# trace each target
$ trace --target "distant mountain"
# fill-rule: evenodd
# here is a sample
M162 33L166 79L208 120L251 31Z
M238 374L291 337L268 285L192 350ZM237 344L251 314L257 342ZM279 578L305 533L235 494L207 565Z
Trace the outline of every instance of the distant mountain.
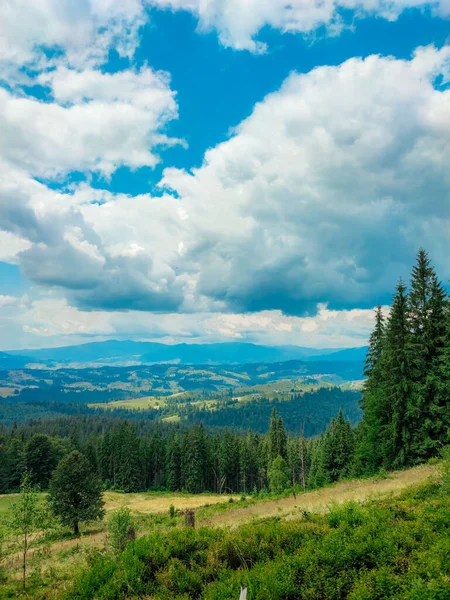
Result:
M0 370L11 370L24 368L26 364L30 363L30 358L25 356L17 355L13 355L4 352L0 352Z
M169 363L194 364L239 364L280 362L293 360L312 361L318 360L330 362L354 361L358 362L364 359L366 348L337 349L316 349L297 346L266 346L248 343L179 344L171 345L158 343L110 340L102 342L95 342L73 346L17 351L1 354L13 360L23 360L25 356L27 362L53 366L74 365L78 366L95 365L119 365ZM25 365L21 361L20 366Z
M321 355L319 359L320 361L335 362L344 362L348 361L357 362L364 362L366 357L368 346L363 346L365 347L360 347L344 349ZM302 359L307 361L312 360L317 360L317 357L308 358Z

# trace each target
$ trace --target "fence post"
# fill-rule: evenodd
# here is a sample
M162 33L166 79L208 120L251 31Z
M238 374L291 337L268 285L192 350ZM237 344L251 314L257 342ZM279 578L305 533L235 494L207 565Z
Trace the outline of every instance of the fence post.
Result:
M247 587L241 587L240 596L239 600L246 600L247 596Z

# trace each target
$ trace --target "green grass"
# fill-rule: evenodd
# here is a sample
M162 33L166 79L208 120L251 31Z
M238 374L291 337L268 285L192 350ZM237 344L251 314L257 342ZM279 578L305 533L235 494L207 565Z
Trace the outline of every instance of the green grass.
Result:
M151 597L155 600L237 600L242 584L248 587L247 600L318 600L443 600L450 597L450 504L448 490L437 484L429 484L404 492L399 498L371 501L364 505L353 503L333 507L324 515L304 513L299 518L286 521L273 517L244 525L235 530L204 528L198 530L174 528L155 532L130 544L122 554L115 556L99 553L91 556L90 566L76 577L74 584L62 597L73 600L101 600Z
M138 538L123 554L116 556L107 551L104 523L83 524L83 536L79 541L67 530L55 531L50 540L50 554L43 553L44 546L30 557L30 585L27 596L36 600L130 599L147 597L156 600L237 600L241 584L249 587L248 600L318 600L442 600L450 596L450 465L446 476L437 481L436 474L445 462L429 467L418 467L399 474L407 485L424 479L417 479L419 470L431 474L437 482L416 485L394 498L386 495L360 505L354 501L334 506L327 512L310 513L313 508L299 504L286 520L284 514L268 515L263 506L272 498L236 497L228 504L228 497L150 492L131 494L107 492L105 496L107 510L129 505L137 525ZM196 509L197 530L185 530L183 516L169 517L169 505L174 504L176 509L184 508L192 501L205 507ZM20 563L8 571L8 579L0 588L0 598L17 597L19 590ZM237 528L232 511L245 512L260 507L262 518L256 519L254 514L247 517L246 523ZM202 527L202 520L210 523L223 514L233 527ZM328 489L330 502L339 500L338 486ZM0 498L0 510L5 511L10 497ZM304 497L310 504L313 493L307 493ZM320 502L326 492L320 489ZM219 499L227 503L214 505Z
M0 517L7 514L8 512L8 508L15 498L15 495L9 494L11 495L4 495L0 496Z

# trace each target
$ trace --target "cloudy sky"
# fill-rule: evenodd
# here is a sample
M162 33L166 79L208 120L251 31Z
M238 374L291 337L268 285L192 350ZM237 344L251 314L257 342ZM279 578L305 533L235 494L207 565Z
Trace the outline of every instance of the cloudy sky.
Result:
M419 245L426 247L445 283L450 277L450 0L203 0L8 0L0 5L0 350L60 345L112 338L194 342L235 341L326 347L365 345L371 328L374 305L388 305L398 276L407 277Z

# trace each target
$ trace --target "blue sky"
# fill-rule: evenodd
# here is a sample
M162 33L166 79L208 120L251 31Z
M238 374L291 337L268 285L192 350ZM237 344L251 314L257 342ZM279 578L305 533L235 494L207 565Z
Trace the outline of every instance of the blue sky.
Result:
M175 341L249 341L331 347L365 344L372 325L372 308L379 302L387 306L397 277L407 277L419 245L427 247L444 282L450 277L447 261L450 225L449 132L450 8L447 3L410 0L298 2L257 2L161 0L87 1L76 7L67 1L37 0L29 11L20 0L11 0L11 10L0 15L0 133L5 143L0 146L0 318L1 349L60 345L113 337Z

